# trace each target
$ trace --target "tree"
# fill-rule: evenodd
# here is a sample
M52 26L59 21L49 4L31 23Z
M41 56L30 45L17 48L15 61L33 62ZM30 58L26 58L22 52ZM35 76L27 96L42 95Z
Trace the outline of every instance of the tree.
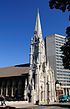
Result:
M60 84L61 86L61 84L57 79L55 83L56 84Z
M70 69L70 26L68 28L67 26L66 32L67 36L66 37L66 41L65 43L61 48L63 56L62 54L63 65L65 67L63 68ZM49 5L52 10L53 8L61 10L63 12L65 12L67 10L69 13L70 9L70 0L49 0ZM70 19L70 14L69 16L69 21Z
M67 27L66 32L67 36L66 37L66 41L65 43L61 48L63 56L62 54L63 65L65 67L63 68L70 69L70 27Z
M49 3L50 8L53 9L54 8L62 10L64 13L66 10L70 11L70 0L50 0Z

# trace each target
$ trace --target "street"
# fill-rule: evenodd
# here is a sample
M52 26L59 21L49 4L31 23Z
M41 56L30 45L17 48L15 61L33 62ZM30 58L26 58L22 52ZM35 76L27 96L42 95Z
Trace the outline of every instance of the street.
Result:
M70 109L70 107L64 107L52 106L36 106L38 107L26 108L29 109Z

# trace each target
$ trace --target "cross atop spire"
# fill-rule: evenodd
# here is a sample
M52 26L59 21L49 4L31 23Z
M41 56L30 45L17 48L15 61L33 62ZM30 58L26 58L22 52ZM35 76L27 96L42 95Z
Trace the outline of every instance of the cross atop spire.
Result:
M37 11L36 23L34 33L36 37L41 39L42 37L42 32L40 20L39 9Z

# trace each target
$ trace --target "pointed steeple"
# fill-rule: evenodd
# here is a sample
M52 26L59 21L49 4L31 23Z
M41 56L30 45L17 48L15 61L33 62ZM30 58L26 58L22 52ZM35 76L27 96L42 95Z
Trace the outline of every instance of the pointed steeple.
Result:
M40 20L39 9L38 10L36 19L36 23L34 33L36 37L41 39L42 37L42 32Z

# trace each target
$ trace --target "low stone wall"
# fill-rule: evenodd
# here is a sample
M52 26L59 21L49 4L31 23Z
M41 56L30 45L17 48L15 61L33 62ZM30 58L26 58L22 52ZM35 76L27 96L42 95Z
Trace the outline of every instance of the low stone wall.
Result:
M16 109L16 107L20 107L25 105L28 105L29 104L28 101L5 101L5 104L3 104L3 106L1 106L1 102L0 102L0 109ZM5 105L6 104L6 105Z
M28 101L5 101L6 105L14 105L12 106L17 105L24 104L28 104Z
M4 107L0 107L0 109L16 109L16 107L13 107L8 106Z

